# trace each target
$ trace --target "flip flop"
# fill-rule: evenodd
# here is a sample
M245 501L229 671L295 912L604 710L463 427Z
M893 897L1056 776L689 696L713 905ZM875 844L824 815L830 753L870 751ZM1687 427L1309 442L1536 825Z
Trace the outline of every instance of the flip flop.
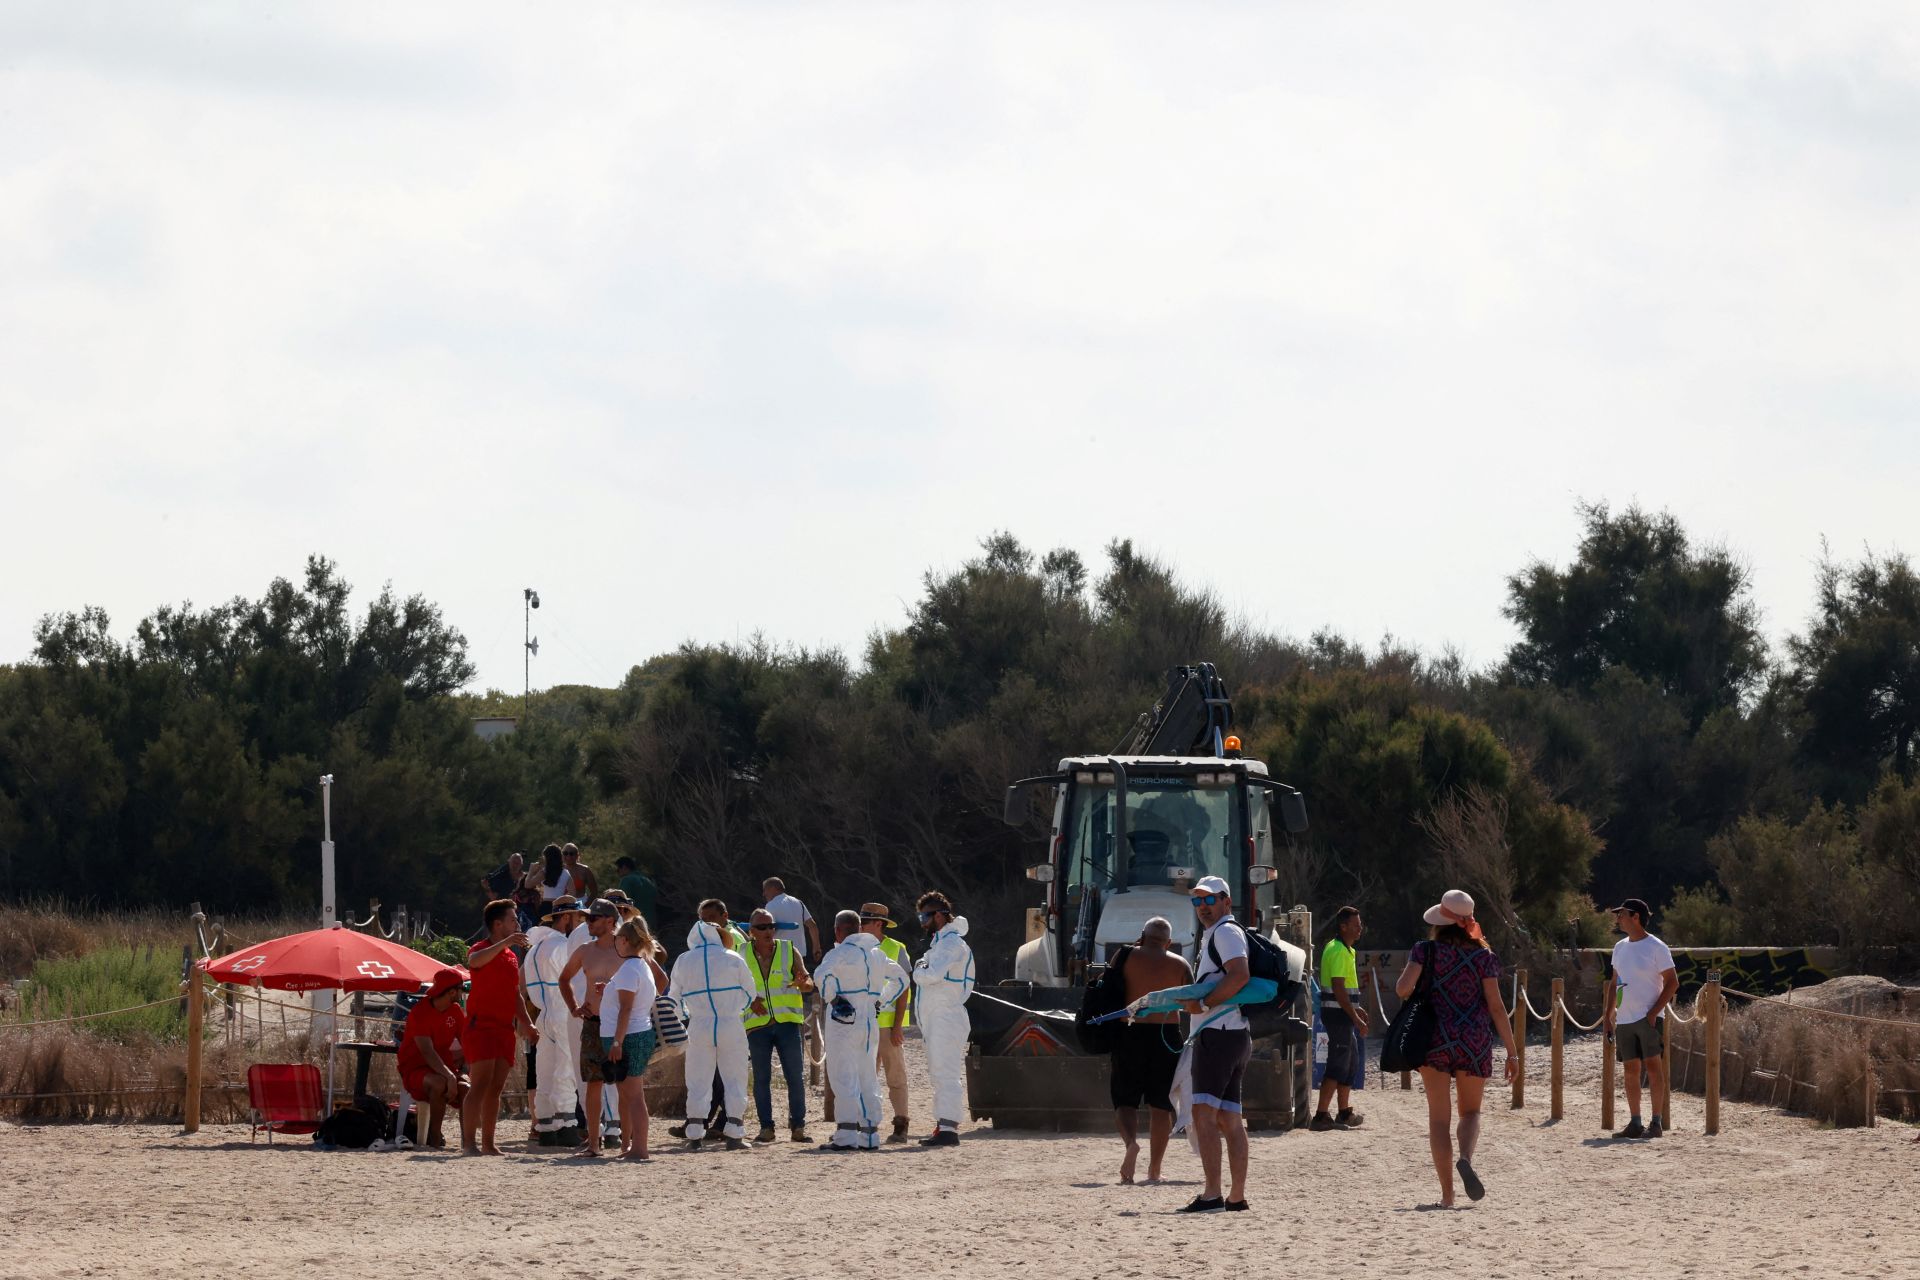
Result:
M1485 1196L1485 1187L1467 1160L1461 1159L1456 1162L1456 1169L1461 1177L1463 1185L1471 1201L1477 1202Z

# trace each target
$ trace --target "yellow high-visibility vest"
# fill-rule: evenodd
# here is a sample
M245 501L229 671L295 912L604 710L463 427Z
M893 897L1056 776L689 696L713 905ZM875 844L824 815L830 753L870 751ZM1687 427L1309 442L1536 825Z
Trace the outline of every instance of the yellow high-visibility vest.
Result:
M793 946L785 940L777 940L771 969L763 976L755 949L750 945L740 951L752 974L753 992L756 997L765 1000L769 1014L755 1014L749 1006L745 1014L745 1027L751 1029L765 1025L770 1021L797 1023L804 1021L804 997L792 985Z
M881 937L878 941L879 949L910 975L912 971L912 963L904 944L890 937ZM879 1011L878 1026L884 1028L892 1027L895 1022L894 1005L888 1004ZM912 1025L911 1006L911 995L900 1014L900 1024L903 1028ZM911 993L911 984L907 990Z

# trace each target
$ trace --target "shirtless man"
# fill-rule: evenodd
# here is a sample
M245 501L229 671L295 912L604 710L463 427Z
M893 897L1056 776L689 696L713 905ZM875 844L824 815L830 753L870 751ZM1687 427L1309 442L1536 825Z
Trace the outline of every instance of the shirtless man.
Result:
M1149 1108L1150 1147L1147 1183L1160 1183L1162 1159L1171 1135L1173 1107L1169 1094L1183 1043L1177 1011L1142 1015L1121 1029L1120 1046L1112 1053L1110 1094L1125 1152L1120 1172L1122 1184L1132 1184L1139 1152L1137 1137L1138 1109L1143 1103ZM1146 922L1135 949L1128 955L1121 973L1128 1003L1152 992L1186 985L1193 980L1187 962L1172 950L1171 924L1166 918L1155 917Z
M615 948L615 930L620 922L618 909L605 899L595 899L589 907L587 923L591 941L574 952L561 972L559 989L571 1015L582 1020L579 1039L581 1077L586 1083L585 1112L588 1117L586 1155L600 1155L603 1125L594 1121L602 1115L602 1096L605 1079L600 1011L603 989L624 961ZM576 997L572 980L577 973L582 979L584 1002Z

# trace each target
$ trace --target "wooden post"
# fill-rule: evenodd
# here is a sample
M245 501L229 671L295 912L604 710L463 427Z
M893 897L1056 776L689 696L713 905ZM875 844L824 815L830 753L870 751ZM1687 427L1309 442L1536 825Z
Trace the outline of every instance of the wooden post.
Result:
M1604 1027L1604 1015L1603 1011L1603 1040L1602 1044L1603 1060L1601 1109L1601 1128L1610 1134L1614 1127L1615 1082L1616 1070L1614 1047L1614 1035L1612 1029Z
M1563 1086L1564 1026L1563 1000L1564 994L1564 979L1557 976L1552 979L1552 1006L1550 1012L1550 1041L1551 1051L1550 1074L1550 1119L1557 1122L1564 1118Z
M1671 1111L1674 1088L1673 1061L1673 1033L1678 1024L1671 1015L1671 1007L1667 1016L1663 1018L1662 1035L1663 1082L1662 1096L1655 1100L1658 1104L1658 1112L1664 1131L1671 1132L1673 1128Z
M204 1001L203 976L196 966L189 974L187 998L188 1010L186 1083L183 1104L184 1133L196 1133L200 1124L203 1041Z
M1704 1131L1709 1137L1719 1132L1719 1110L1721 1075L1721 1025L1722 1005L1720 971L1710 970L1701 996L1705 1019L1705 1114Z
M1516 1049L1514 1057L1517 1067L1512 1089L1512 1109L1522 1109L1525 1102L1525 1079L1527 1012L1526 994L1528 974L1527 969L1521 969L1516 972L1515 998L1511 1016Z

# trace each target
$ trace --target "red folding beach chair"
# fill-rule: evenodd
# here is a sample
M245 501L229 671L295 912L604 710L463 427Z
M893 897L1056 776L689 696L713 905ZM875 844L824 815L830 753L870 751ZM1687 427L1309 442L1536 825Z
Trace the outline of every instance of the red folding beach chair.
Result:
M259 1130L266 1129L270 1143L274 1132L286 1134L313 1134L322 1122L322 1080L318 1068L310 1064L254 1064L248 1068L247 1079L253 1126L249 1140L254 1141Z

